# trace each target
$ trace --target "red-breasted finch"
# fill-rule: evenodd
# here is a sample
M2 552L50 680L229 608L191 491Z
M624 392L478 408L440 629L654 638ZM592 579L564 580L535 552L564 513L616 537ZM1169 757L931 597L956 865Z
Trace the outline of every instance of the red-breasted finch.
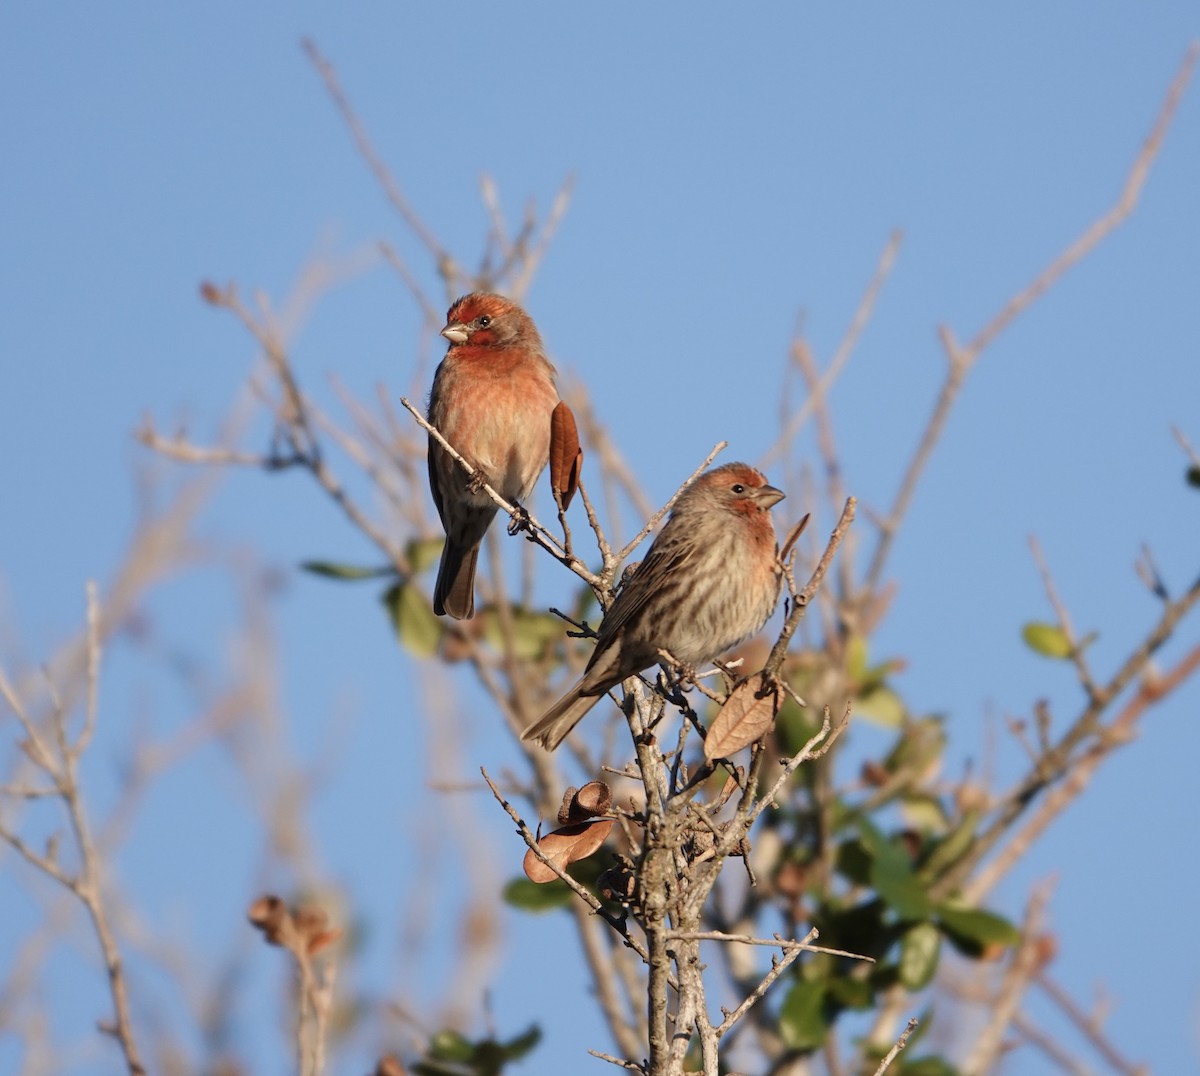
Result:
M601 623L594 652L581 679L522 736L553 751L600 697L624 680L662 660L658 651L665 650L678 662L693 669L759 632L776 607L782 584L782 569L770 509L785 496L757 470L743 463L731 463L706 472L678 498L672 514L632 577L623 585Z
M428 420L480 474L482 479L510 503L526 501L548 462L552 412L559 401L554 368L545 355L535 323L519 305L499 295L476 291L457 300L448 311L446 326L440 331L451 343L434 376L428 408ZM431 492L447 536L432 599L435 613L465 620L474 616L474 579L480 544L498 508L434 438L429 439L428 461Z

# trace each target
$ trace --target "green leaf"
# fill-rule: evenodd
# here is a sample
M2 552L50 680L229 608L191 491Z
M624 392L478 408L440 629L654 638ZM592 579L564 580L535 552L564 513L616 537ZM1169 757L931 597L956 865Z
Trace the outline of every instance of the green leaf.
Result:
M411 1066L412 1076L466 1076L471 1071L462 1064L453 1061L445 1062L434 1060L420 1060Z
M910 991L915 992L925 987L932 979L937 967L940 950L941 936L936 926L929 922L922 922L906 931L901 941L899 964L899 982Z
M850 678L859 681L864 677L868 667L868 651L866 638L858 634L851 634L845 646L845 659L846 671Z
M924 886L908 865L896 857L889 856L882 859L877 858L872 861L871 885L888 906L892 908L901 919L908 920L925 919L931 912L931 902Z
M395 574L395 569L389 566L379 567L367 567L344 564L329 561L309 560L300 563L299 567L303 570L315 575L343 581L350 581L390 576Z
M570 888L560 880L540 884L532 882L522 876L511 880L504 888L502 896L505 902L514 907L532 913L539 913L567 906L574 896Z
M406 582L397 582L384 593L382 600L389 612L396 635L403 646L416 656L424 658L432 657L436 653L442 634L442 627L425 595L416 587Z
M971 848L980 820L980 813L977 809L966 812L958 826L934 845L920 871L923 878L933 880L961 858Z
M941 802L938 797L925 793L912 792L904 795L901 800L900 811L906 825L924 834L940 834L946 832L947 818Z
M557 617L512 606L510 612L512 627L512 645L515 656L527 660L536 660L544 654L548 645L562 636L565 625ZM483 612L484 636L489 645L501 653L506 652L504 629L499 612L490 607Z
M858 824L863 843L872 857L869 882L878 894L903 920L919 920L928 918L932 907L924 885L914 872L908 852L895 841L885 838L880 831L865 819L860 819Z
M1071 643L1063 630L1055 625L1043 622L1031 622L1026 624L1022 630L1022 636L1027 645L1037 653L1050 658L1060 660L1070 658L1072 653Z
M510 1061L518 1060L530 1053L541 1041L542 1035L540 1028L537 1024L533 1024L522 1034L501 1044L505 1060Z
M820 726L818 720L812 711L800 707L790 696L785 694L783 702L779 712L776 716L775 734L778 740L780 751L786 756L794 755L802 749L812 738ZM802 781L810 781L817 768L813 766L802 766L797 772L796 777Z
M913 781L921 781L936 767L940 765L946 742L946 735L943 718L936 716L930 716L908 722L893 748L883 762L885 769L892 775L903 769L911 774Z
M978 956L990 945L1015 946L1020 940L1020 932L1014 925L999 915L980 909L972 908L953 902L944 902L935 907L936 916L948 939L967 955Z
M430 1042L429 1051L431 1058L435 1060L465 1062L470 1061L474 1053L475 1048L473 1044L458 1032L450 1029L444 1029L435 1033Z
M438 563L444 544L444 538L431 538L429 539L414 539L406 544L405 553L413 573L418 574L425 571Z
M826 987L823 982L797 981L788 992L782 1004L779 1016L780 1033L786 1045L793 1049L808 1050L819 1048L825 1041L829 1028L829 1022L825 1011Z
M901 1064L899 1070L899 1076L960 1076L959 1070L940 1057L932 1055Z
M880 957L891 945L894 939L893 931L883 923L885 906L879 898L873 898L860 904L843 909L823 908L815 918L813 925L819 927L821 943L830 947L874 958ZM814 954L814 961L825 954Z
M888 687L881 686L875 688L868 693L856 699L854 703L854 715L880 727L893 728L902 726L906 712L904 704L898 695Z
M1192 486L1200 488L1200 466L1193 466L1188 469L1186 476L1187 483Z
M845 976L837 975L828 979L828 992L842 1007L861 1011L872 1007L875 994L871 984L863 979L852 979Z
M861 840L851 839L845 841L838 847L836 855L836 870L850 881L858 885L869 885L871 856Z

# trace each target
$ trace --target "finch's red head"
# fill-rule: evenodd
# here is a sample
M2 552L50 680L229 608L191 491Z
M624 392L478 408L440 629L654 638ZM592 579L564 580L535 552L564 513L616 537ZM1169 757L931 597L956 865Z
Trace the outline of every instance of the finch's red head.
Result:
M759 513L765 513L786 496L782 491L768 484L766 477L756 469L746 464L734 462L715 468L703 474L683 496L688 498L691 494L714 507L724 508L737 514L754 517Z
M532 319L519 305L500 295L486 292L474 292L457 299L447 313L447 323L440 333L450 341L451 350L462 345L490 347L505 347L519 345L541 351L541 341Z

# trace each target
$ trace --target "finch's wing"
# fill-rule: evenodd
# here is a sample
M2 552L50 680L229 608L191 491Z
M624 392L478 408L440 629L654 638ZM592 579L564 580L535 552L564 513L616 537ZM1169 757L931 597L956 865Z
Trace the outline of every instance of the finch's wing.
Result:
M427 453L427 463L429 478L429 485L431 493L437 512L445 528L445 515L443 507L443 500L435 463L435 455L440 451L440 447L431 436L429 440L429 447Z
M598 631L596 650L593 659L636 617L656 591L668 586L677 573L687 573L689 561L695 556L696 544L681 532L673 532L669 524L660 534L630 580L624 585L604 618Z

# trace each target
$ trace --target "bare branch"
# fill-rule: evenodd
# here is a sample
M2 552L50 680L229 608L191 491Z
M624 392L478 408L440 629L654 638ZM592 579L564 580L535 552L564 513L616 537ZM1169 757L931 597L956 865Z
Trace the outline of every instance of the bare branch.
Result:
M323 81L329 94L348 127L358 150L382 188L388 200L416 237L434 259L446 282L450 292L456 291L461 274L450 255L411 207L383 161L376 152L362 124L341 87L333 66L321 53L312 39L303 38L302 47Z
M811 416L825 406L829 391L852 354L864 329L869 322L880 294L894 264L902 239L902 232L895 230L890 236L880 256L875 272L856 309L852 320L824 374L817 382L810 384L808 397L792 417L776 442L761 459L759 466L763 470L785 457L789 446Z
M911 1018L906 1027L890 1050L882 1059L873 1076L883 1076L883 1075L906 1045L909 1038L917 1028L919 1021L915 1018Z
M777 676L785 657L792 638L813 596L821 584L835 555L855 517L857 501L853 496L846 501L840 518L833 531L822 555L804 588L798 593L792 593L792 607L764 668L764 672L771 676Z
M652 516L638 534L617 553L615 560L616 564L623 563L633 551L658 525L672 509L679 498L700 476L711 464L718 454L726 448L728 444L725 440L716 444L702 463L677 489L664 505Z
M892 506L880 523L880 534L865 579L868 590L877 589L896 535L906 515L922 475L968 372L988 346L1072 267L1089 254L1132 213L1200 55L1200 46L1191 46L1170 86L1150 133L1137 156L1113 207L1093 222L1028 285L1009 300L967 346L960 345L949 328L942 327L941 338L950 366L923 434L904 475Z

